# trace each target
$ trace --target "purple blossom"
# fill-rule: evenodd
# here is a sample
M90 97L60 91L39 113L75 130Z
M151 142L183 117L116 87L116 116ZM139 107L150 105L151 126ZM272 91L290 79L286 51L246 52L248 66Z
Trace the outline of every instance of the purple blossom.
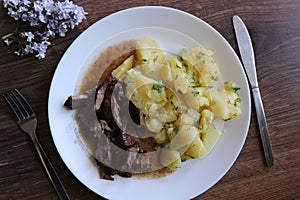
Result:
M83 21L86 17L86 13L82 7L78 6L71 1L67 0L61 2L59 1L54 2L53 0L38 0L33 2L32 4L30 0L3 0L4 4L4 8L6 8L9 16L18 21L20 20L35 28L30 30L18 30L12 34L7 35L2 37L2 38L7 45L10 45L19 36L18 41L19 44L23 44L22 48L15 52L17 55L22 56L32 53L37 52L36 57L40 58L44 58L47 49L50 44L49 39L50 37L53 38L57 35L61 37L64 37L69 29L73 29ZM26 41L20 42L23 37ZM33 33L32 30L36 30ZM9 39L14 38L14 40Z
M7 39L5 39L4 42L8 47L12 42L11 40Z
M45 40L45 41L40 42L42 43L36 43L34 44L32 49L36 51L37 52L39 53L35 56L40 59L43 58L45 58L46 51L48 47L51 43Z
M24 32L24 34L27 38L27 42L31 42L34 38L35 37L33 33L29 31L30 32Z

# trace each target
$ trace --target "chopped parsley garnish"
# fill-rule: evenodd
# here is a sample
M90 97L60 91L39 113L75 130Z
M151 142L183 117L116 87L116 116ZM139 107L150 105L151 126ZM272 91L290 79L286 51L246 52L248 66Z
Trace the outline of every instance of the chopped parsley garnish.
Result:
M238 104L239 103L241 102L241 98L236 98L234 102L234 104L235 108Z
M217 81L218 79L218 77L216 76L212 76L214 75L211 76L212 80Z
M200 96L200 92L198 91L194 91L190 92L196 97L199 97Z
M198 57L199 59L203 58L204 55L205 57L205 54L201 52L197 55L197 59Z
M158 56L155 56L155 59L154 57L153 61L155 64L158 58Z
M232 89L235 93L236 92L241 89L238 87L232 87Z
M161 93L163 88L163 86L161 82L157 83L153 83L152 89L155 90L159 93Z

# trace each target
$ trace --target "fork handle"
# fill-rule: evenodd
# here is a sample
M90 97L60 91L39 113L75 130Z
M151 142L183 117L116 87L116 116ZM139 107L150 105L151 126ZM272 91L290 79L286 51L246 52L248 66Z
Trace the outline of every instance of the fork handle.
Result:
M59 196L60 200L69 200L69 198L58 176L56 172L46 154L41 145L38 141L37 138L33 138L33 140L34 146L39 156L46 171L48 176L50 179L52 184L56 191L58 196Z

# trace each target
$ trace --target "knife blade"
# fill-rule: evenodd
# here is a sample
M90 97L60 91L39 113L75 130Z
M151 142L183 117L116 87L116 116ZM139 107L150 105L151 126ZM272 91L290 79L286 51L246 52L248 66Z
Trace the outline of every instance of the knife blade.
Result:
M254 51L249 33L244 23L239 16L235 15L233 18L233 24L241 57L245 72L246 72L252 91L252 93L256 110L257 117L260 133L262 143L266 162L267 166L274 166L274 161L271 143L270 140L268 128L266 118L262 101L259 88L256 71Z

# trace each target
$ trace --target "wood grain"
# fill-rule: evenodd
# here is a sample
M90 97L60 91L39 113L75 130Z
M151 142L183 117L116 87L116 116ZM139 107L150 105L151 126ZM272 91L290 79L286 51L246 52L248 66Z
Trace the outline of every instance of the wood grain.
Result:
M232 16L238 14L245 22L250 32L253 41L256 57L257 71L261 93L265 108L275 160L275 165L270 168L265 166L259 133L254 110L252 112L252 118L247 139L239 157L226 175L213 187L195 199L300 199L300 136L299 132L300 116L300 22L300 0L195 0L188 1L170 0L149 0L139 1L135 0L121 1L114 0L110 1L78 0L74 2L83 6L88 13L87 19L77 28L68 32L67 37L54 39L45 59L38 60L31 56L20 58L13 55L14 48L0 42L0 93L17 87L29 100L38 117L38 136L44 148L72 199L102 199L83 185L72 175L59 156L52 139L48 123L47 108L48 92L53 74L59 61L66 50L76 37L93 23L110 14L120 10L136 6L155 5L169 6L183 10L203 19L217 29L228 41L237 52L237 46L232 26ZM58 199L47 177L28 137L20 131L9 115L5 106L1 100L0 107L0 199ZM14 30L15 22L6 15L6 11L1 4L0 11L0 36Z

